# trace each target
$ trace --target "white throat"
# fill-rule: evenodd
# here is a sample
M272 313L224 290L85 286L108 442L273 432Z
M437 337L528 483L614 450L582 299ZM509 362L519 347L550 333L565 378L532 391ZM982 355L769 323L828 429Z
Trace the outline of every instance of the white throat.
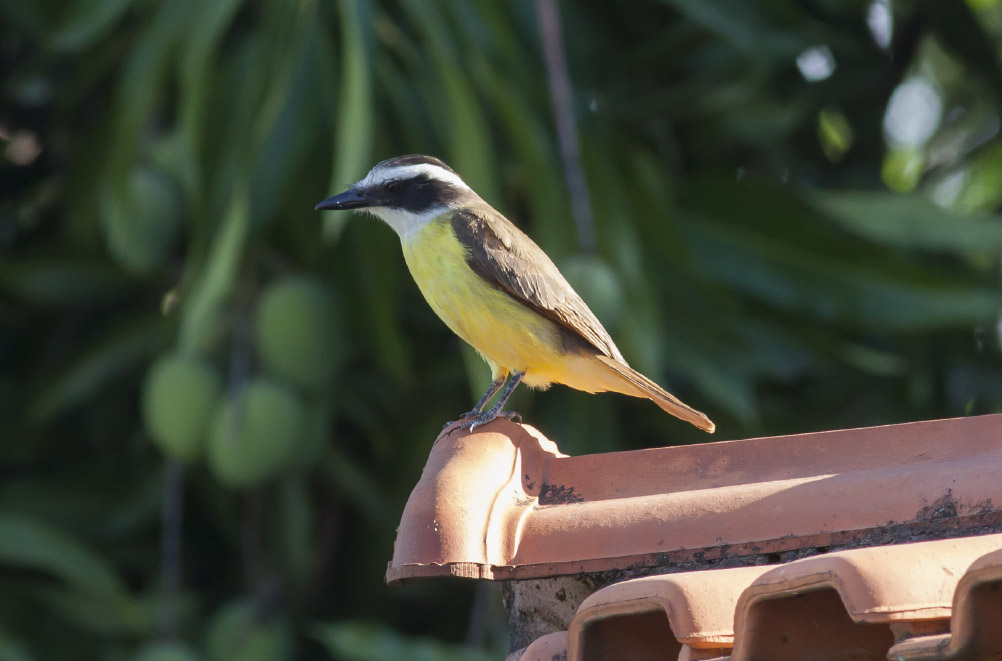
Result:
M434 219L450 211L450 207L442 205L430 208L420 213L416 213L397 208L381 207L370 208L365 210L382 220L396 232L403 243L412 239L416 233Z

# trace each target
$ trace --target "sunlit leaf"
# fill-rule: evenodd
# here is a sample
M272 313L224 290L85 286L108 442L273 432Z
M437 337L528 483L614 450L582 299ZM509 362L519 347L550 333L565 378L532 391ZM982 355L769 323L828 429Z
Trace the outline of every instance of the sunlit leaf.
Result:
M972 12L970 7L965 2L939 2L935 0L925 0L919 4L931 18L930 25L943 43L945 47L958 55L970 71L982 77L994 94L995 104L1002 104L1002 67L997 54L997 45L993 43Z
M918 195L903 195L875 192L819 192L812 195L813 200L834 218L859 235L899 248L979 254L1002 251L1002 224L996 216L969 216L953 213Z

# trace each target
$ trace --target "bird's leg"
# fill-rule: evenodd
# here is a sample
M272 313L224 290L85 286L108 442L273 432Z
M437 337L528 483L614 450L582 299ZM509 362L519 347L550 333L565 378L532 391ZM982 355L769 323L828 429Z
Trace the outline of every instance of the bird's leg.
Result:
M520 421L522 417L516 412L505 412L502 410L505 404L519 384L525 373L514 371L508 377L507 382L496 403L487 412L482 412L471 422L469 427L471 432L478 426L488 423L499 417L504 417L510 420L516 418Z
M491 398L501 389L508 377L507 372L505 375L493 381L488 387L486 391L471 411L462 414L461 419L474 417L482 413L484 408Z
M459 420L463 420L480 416L484 408L491 398L497 393L508 378L508 372L505 375L498 378L491 383L484 394L471 411L464 413L460 416ZM453 420L445 423L443 430L458 421Z

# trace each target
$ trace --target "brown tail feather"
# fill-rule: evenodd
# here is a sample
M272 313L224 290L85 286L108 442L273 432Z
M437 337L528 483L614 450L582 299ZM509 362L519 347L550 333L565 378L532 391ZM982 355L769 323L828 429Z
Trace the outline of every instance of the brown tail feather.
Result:
M597 358L603 363L625 379L645 396L650 399L665 411L709 433L713 433L716 425L703 413L694 409L666 391L648 378L624 364L611 357L598 355Z

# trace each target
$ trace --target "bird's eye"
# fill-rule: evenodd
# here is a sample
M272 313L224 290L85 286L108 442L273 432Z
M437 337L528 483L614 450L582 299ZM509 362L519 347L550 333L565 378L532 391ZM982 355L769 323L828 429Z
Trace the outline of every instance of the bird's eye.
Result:
M399 191L400 187L399 182L395 181L390 181L385 184L384 187L388 192L395 193Z

